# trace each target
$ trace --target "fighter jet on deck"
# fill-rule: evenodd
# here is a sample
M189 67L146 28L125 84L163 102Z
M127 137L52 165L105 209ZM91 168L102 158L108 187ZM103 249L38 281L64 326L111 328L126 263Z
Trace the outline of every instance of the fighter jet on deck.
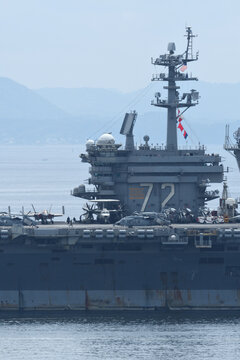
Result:
M65 210L63 205L62 208L62 212L61 214L57 213L52 213L51 210L52 206L50 206L49 210L44 210L40 212L37 212L35 209L34 205L32 203L33 212L29 212L27 215L29 216L27 217L34 217L35 220L40 221L41 221L42 224L47 224L49 220L53 225L53 218L55 217L59 217L64 215L65 214Z

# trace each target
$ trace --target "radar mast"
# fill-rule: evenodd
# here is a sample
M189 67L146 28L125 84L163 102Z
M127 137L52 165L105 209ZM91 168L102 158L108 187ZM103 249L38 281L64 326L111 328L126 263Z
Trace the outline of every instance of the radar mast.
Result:
M176 119L189 108L198 104L199 94L196 90L192 89L189 93L183 93L181 97L178 91L181 87L176 85L176 81L198 80L196 77L188 76L188 73L184 74L184 72L187 68L187 63L198 59L198 54L193 55L192 39L196 36L192 32L191 27L186 27L187 46L186 51L180 55L175 55L176 46L174 42L168 43L168 54L160 55L157 59L152 59L152 64L166 67L168 69L167 74L163 73L153 75L152 81L167 81L167 86L162 87L168 91L168 95L167 100L162 100L160 92L155 93L156 100L152 101L152 105L160 107L167 108L167 135L166 148L170 151L175 151L178 149L177 140L177 123ZM182 113L177 115L176 111L180 108L185 108Z

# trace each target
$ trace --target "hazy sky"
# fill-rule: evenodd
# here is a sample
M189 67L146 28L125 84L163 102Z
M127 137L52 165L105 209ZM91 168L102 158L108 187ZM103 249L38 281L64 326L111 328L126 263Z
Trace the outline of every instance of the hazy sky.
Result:
M154 70L149 59L165 52L168 42L175 41L180 54L185 50L184 25L190 25L198 36L195 40L194 49L200 51L200 58L193 68L194 72L201 80L213 82L240 82L239 60L240 56L240 0L204 0L200 1L150 0L0 0L0 76L6 76L31 88L48 87L94 87L113 88L125 91L129 91L141 88L147 85Z

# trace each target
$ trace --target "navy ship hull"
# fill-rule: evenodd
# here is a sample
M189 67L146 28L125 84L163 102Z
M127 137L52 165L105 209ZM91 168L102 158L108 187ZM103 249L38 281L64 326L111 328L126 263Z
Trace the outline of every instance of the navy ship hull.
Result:
M217 229L202 225L196 229L188 228L171 229L170 227L160 227L141 229L126 229L118 230L108 227L92 229L87 233L86 227L62 228L47 227L40 229L25 229L23 234L19 235L8 233L8 239L1 240L0 249L0 310L17 311L66 310L73 311L86 310L219 310L240 309L240 228L231 229L221 226ZM171 237L174 233L177 238L173 241Z

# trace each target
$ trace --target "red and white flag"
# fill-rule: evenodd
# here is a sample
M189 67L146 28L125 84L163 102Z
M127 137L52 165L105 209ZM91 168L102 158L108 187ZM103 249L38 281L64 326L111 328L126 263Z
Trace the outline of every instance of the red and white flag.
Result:
M184 118L180 115L180 111L178 108L177 122L181 122L183 119Z
M182 65L182 67L180 69L181 72L183 72L187 69L187 65Z
M179 108L177 112L178 116L177 114L177 118L176 122L178 123L178 126L177 126L183 134L183 135L185 139L186 140L187 140L188 134L184 128L182 124L183 117L182 116L181 114L180 116L180 110Z
M181 123L181 121L178 126L178 128L180 129L181 133L184 129Z

